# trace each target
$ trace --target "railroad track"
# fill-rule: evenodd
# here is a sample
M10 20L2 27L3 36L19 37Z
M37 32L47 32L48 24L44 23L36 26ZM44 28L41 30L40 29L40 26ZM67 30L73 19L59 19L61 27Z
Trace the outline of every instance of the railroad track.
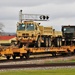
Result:
M47 55L49 56L37 57L32 57L28 59L23 58L23 59L18 58L16 59L9 59L11 60L4 59L0 60L0 64L1 63L13 62L24 61L30 61L33 60L31 61L36 60L40 60L40 59L44 60L48 58L49 59L61 58L61 57L65 58L68 57L68 56L64 56L58 55L55 57L51 56ZM73 56L75 56L74 54ZM69 56L69 57L70 57L71 56Z
M48 56L45 56L45 57L36 57L36 58L31 58L29 60L23 59L20 60L20 59L13 60L12 58L11 60L0 60L0 70L7 70L7 69L24 69L24 68L27 69L28 68L30 69L30 68L34 68L35 69L35 68L40 68L41 67L41 68L44 68L47 67L47 68L52 68L53 67L55 68L55 67L70 67L71 66L71 67L75 67L75 63L74 62L71 63L71 62L69 63L70 62L66 63L64 62L64 63L50 63L50 64L41 63L44 62L46 58L47 60L52 60L52 59L59 59L60 61L61 57L58 56L57 58L54 57L49 57L49 59L48 59ZM66 57L62 57L62 58L66 58ZM40 63L37 63L37 62L40 62ZM73 58L75 57L73 56ZM59 58L60 58L60 59ZM68 58L69 59L69 58ZM44 60L44 61L43 61Z
M42 67L40 68L49 67L65 67L66 65L66 67L70 66L74 67L75 65L75 63L52 63L48 64L24 64L12 65L0 65L0 70L6 69L4 70L9 69L15 69L28 68L35 68L33 69L37 68Z

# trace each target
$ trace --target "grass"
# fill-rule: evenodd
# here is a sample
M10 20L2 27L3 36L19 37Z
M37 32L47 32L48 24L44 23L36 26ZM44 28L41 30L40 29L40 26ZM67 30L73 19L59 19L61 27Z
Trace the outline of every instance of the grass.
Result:
M13 71L6 71L0 72L0 75L75 75L75 69L74 68L68 69L69 68L65 69L66 68L62 69L57 69L45 70L25 70Z
M44 62L47 64L48 63L70 63L68 62L72 63L75 63L75 59L72 59L68 60L58 60L52 61L48 61Z

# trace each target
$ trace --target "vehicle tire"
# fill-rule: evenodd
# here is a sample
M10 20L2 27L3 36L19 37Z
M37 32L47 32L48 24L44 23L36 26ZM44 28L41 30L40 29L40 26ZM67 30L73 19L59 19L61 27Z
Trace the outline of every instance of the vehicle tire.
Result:
M11 45L11 46L15 46L15 44L12 40Z
M57 38L57 47L59 47L59 38Z
M51 38L48 38L48 47L51 47Z
M47 47L48 47L48 38L45 37L44 40L44 46Z
M41 45L40 38L38 38L36 45L36 47L41 47Z
M60 36L60 42L59 43L61 47L62 45L62 38Z
M58 37L57 40L57 47L63 46L62 45L62 39Z
M18 42L18 47L21 48L23 47L23 44L20 42Z

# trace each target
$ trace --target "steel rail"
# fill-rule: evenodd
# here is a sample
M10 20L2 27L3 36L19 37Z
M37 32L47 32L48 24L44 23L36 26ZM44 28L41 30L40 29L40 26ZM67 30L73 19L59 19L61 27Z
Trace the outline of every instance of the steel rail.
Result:
M75 66L75 63L52 63L48 64L24 64L12 65L0 65L0 70L5 69L13 69L26 68L34 68L43 67L41 68L48 67L58 67L71 66Z

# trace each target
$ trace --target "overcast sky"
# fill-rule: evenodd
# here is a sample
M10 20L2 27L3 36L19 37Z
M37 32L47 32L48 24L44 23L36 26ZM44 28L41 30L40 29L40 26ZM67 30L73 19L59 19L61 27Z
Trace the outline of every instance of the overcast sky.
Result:
M23 12L23 13L30 14L48 14L50 18L49 21L41 22L40 20L41 25L46 26L53 26L53 28L55 28L57 30L61 30L61 26L64 25L75 25L75 0L0 0L0 22L4 24L5 25L4 30L6 32L16 32L16 25L19 20L19 12L22 8Z

